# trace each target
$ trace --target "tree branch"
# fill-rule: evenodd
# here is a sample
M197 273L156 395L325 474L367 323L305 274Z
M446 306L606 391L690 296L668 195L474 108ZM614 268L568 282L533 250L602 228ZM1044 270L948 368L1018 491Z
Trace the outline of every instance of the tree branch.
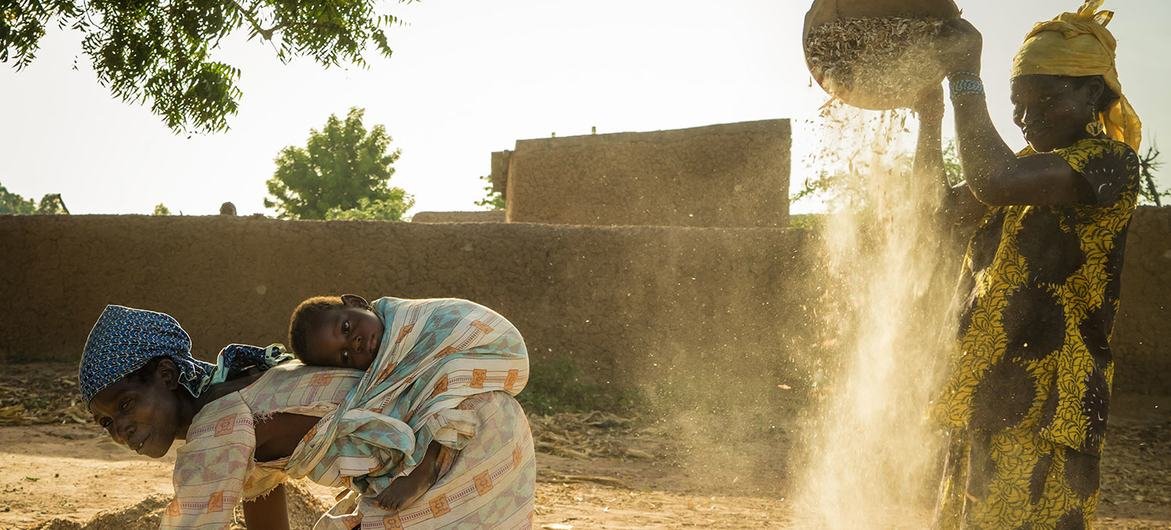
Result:
M1149 147L1145 156L1140 159L1141 173L1147 189L1145 194L1157 207L1161 206L1161 195L1156 186L1154 180L1154 170L1160 166L1161 162L1157 160L1160 154L1159 150L1154 146Z
M244 8L237 0L228 0L228 4L236 9L252 27L255 32L267 41L271 41L274 33L283 27L281 23L266 29L261 26L260 22L256 19L256 15L255 11Z

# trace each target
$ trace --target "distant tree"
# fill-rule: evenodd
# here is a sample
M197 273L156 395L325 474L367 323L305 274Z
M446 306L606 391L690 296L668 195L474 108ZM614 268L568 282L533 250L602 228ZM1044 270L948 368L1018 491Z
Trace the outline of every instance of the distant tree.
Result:
M0 214L19 215L39 214L43 215L70 214L59 194L45 194L39 203L32 199L25 199L21 195L10 192L2 185L0 185Z
M504 210L506 207L506 202L502 193L495 191L490 176L481 176L480 180L484 181L485 185L483 189L485 194L484 198L474 203L478 206L483 207L489 210Z
M350 209L333 208L326 212L325 220L371 220L398 221L402 220L405 212L414 205L414 198L408 195L400 188L391 188L391 198L380 200L372 200L365 198L361 198L357 207Z
M171 215L171 212L167 206L163 202L155 205L152 215L159 216L167 216Z
M31 214L36 213L37 206L34 200L30 199L25 199L18 194L10 192L0 184L0 214Z
M388 181L394 173L392 165L400 156L400 150L389 151L392 139L382 125L376 125L368 131L363 123L364 109L351 108L344 121L332 114L321 131L311 130L305 147L288 146L281 150L275 161L277 166L274 176L266 182L271 197L264 200L265 207L277 209L278 217L288 219L325 219L328 212L338 215L345 211L362 210L393 216L393 211L405 212L413 203L413 198L401 189L389 187Z
M145 103L174 131L214 132L228 129L227 118L236 113L242 93L236 84L241 71L226 63L212 59L224 37L241 30L270 44L282 63L305 55L325 67L353 64L366 67L364 53L369 46L386 58L391 55L386 33L399 19L378 9L379 0L292 1L288 0L228 0L206 1L157 0L119 1L68 0L10 1L0 2L0 62L11 62L18 71L33 62L47 27L70 28L82 34L82 52L88 56L101 84L109 87L114 96L126 102Z
M864 202L866 195L870 190L863 188L860 180L843 173L830 173L822 170L815 176L804 181L800 190L790 195L790 201L795 202L803 199L815 197L848 197L854 202ZM957 185L964 180L962 169L955 142L950 140L943 148L943 163L944 175L949 185Z
M954 140L950 140L945 145L943 151L943 157L944 175L949 185L954 186L962 183L964 179L962 167L958 153L956 144Z
M1152 204L1156 206L1162 206L1161 198L1171 196L1171 189L1159 191L1155 183L1154 172L1162 166L1163 162L1158 159L1161 153L1157 147L1152 145L1140 159L1142 182L1140 188L1140 203L1147 204Z
M847 191L850 180L846 174L836 173L832 173L825 171L820 171L813 177L807 178L803 181L801 189L790 195L790 202L796 202L807 198L820 197L832 197Z
M70 213L66 207L60 194L47 194L42 197L35 213L45 215L66 215Z

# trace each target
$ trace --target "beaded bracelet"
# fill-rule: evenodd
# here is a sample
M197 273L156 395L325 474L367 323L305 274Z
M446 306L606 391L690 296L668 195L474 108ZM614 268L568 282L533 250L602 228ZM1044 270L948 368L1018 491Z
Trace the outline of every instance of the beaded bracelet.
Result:
M965 72L956 72L948 76L950 95L951 99L970 94L975 95L985 95L984 86L980 78L977 74Z

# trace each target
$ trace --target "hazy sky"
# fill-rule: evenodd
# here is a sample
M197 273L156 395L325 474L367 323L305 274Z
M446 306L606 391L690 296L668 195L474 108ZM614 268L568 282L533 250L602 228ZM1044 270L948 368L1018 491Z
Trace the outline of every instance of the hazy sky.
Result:
M0 68L0 184L28 198L59 191L72 213L149 213L158 202L186 214L213 214L223 201L234 201L241 214L260 212L277 151L287 145L303 145L311 128L320 128L330 113L344 114L352 105L367 108L367 124L383 123L403 153L391 182L417 196L416 211L473 209L483 194L479 176L489 173L490 152L512 148L516 139L587 134L594 125L599 133L666 129L775 118L813 119L826 96L810 81L799 42L806 0L428 0L410 5L388 4L408 25L394 29L392 59L374 58L369 69L322 69L307 59L281 65L267 43L236 38L217 51L216 58L240 68L244 97L227 133L187 137L174 135L146 107L118 102L97 81L80 49L79 34L50 30L34 63L23 71ZM1112 0L1105 6L1118 12L1111 27L1120 41L1119 66L1125 90L1145 122L1147 144L1171 129L1171 104L1166 96L1171 78L1164 33L1171 18L1171 2L1164 0ZM1007 77L1010 58L1032 23L1078 7L1080 0L959 1L967 16L985 34L984 76L996 124L1014 148L1024 144L1011 122ZM809 137L797 122L795 159L808 147ZM799 159L794 161L794 185L804 177Z

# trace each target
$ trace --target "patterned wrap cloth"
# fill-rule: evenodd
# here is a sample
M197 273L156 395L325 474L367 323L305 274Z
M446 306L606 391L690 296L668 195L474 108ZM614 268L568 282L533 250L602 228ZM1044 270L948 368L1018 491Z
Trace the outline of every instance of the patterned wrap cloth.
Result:
M380 351L367 371L306 366L294 361L275 368L244 389L209 404L192 420L186 445L179 449L174 475L176 495L164 518L162 528L223 528L230 523L234 503L264 495L289 478L307 477L323 485L348 487L350 491L314 526L317 530L364 528L530 528L535 490L535 462L531 433L524 413L513 397L528 380L528 353L517 329L502 316L478 304L456 299L408 300L382 297L372 305L385 326ZM416 502L396 512L385 511L373 501L395 478L409 473L422 459L431 441L437 441L449 451L458 451L439 481ZM279 411L322 417L288 458L270 462L254 463L256 423Z
M954 430L936 528L996 529L1001 528L1083 528L1092 523L1099 493L1099 458L1104 442L1114 365L1109 340L1118 308L1127 231L1136 203L1139 187L1139 157L1124 143L1108 138L1090 138L1051 152L1065 160L1095 191L1096 204L1053 206L1018 205L990 208L970 242L958 291L962 307L958 330L958 354L935 412L945 426ZM1029 147L1020 156L1036 156Z
M79 381L83 402L88 405L101 390L143 367L153 358L164 357L173 361L180 375L178 383L196 398L211 384L221 382L239 370L251 366L263 370L292 358L276 344L266 348L237 344L228 345L219 354L215 365L192 358L190 337L174 318L167 314L117 305L107 305L89 334L79 365Z

